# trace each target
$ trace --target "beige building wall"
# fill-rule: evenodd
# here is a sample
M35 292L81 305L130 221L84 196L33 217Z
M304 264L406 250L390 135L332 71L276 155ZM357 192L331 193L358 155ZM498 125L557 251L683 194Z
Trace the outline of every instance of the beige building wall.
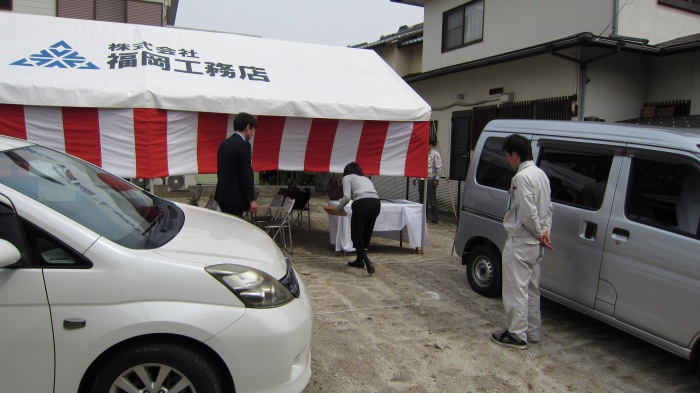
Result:
M587 74L589 79L583 94L580 88L580 70L577 64L549 55L543 55L488 67L466 71L411 83L411 87L432 106L432 120L438 121L438 137L443 151L446 164L449 169L449 149L451 142L451 120L454 112L469 110L479 106L499 104L499 97L488 97L489 89L500 87L507 93L513 93L513 100L517 102L564 96L578 95L577 103L584 117L594 116L609 122L614 122L639 117L644 102L686 99L700 101L700 54L687 54L669 58L651 58L637 54L621 53L589 64ZM463 99L456 98L461 94Z
M374 49L376 53L380 55L385 62L392 67L397 74L402 77L412 74L420 73L422 69L422 45L414 45L398 49L395 45L386 45Z
M648 101L653 102L683 99L691 100L691 114L700 114L700 106L700 53L687 53L664 58L653 58L650 64L650 89L648 93Z
M577 93L578 68L574 63L549 55L542 55L521 60L447 75L411 83L411 87L432 107L432 120L438 121L438 137L447 169L449 169L449 151L451 135L451 121L453 112L468 110L478 106L499 104L499 97L489 97L489 89L503 87L505 93L513 93L513 101L524 101L561 96L569 96ZM462 99L457 98L458 94L464 95Z
M425 7L423 71L428 71L492 56L540 44L584 32L602 36L609 36L616 27L616 35L646 39L653 44L700 32L700 14L660 4L655 0L497 0L485 0L484 5L483 41L465 47L442 53L442 36L443 14L456 7L466 4L468 0L425 0ZM619 11L615 19L615 6Z
M586 86L584 108L584 117L595 116L608 122L615 122L640 117L642 105L649 100L648 96L649 84L649 58L638 54L621 53L590 64L588 72L589 81Z
M442 53L442 21L444 12L466 3L466 0L426 0L425 5L423 71L428 71L452 65L489 57L540 44L583 32L590 32L594 34L609 33L610 29L606 29L613 16L613 0L486 0L484 7L484 22L483 41L458 49Z
M700 15L692 12L660 4L655 0L637 0L633 1L619 0L621 9L618 15L618 35L640 38L649 40L649 44L655 44L700 32Z

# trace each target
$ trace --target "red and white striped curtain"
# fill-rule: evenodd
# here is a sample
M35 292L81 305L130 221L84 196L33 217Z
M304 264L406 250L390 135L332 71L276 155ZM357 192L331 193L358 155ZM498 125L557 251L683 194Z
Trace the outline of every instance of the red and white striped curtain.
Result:
M216 153L220 142L232 134L232 115L217 113L176 111L156 109L111 109L31 106L0 104L0 134L28 140L72 154L122 177L155 178L175 175L216 173ZM323 172L341 172L346 164L352 161L357 161L368 175L425 177L427 173L429 122L404 122L316 119L268 116L258 116L258 127L253 142L253 169L257 171L280 170Z
M363 121L260 116L253 146L253 167L255 171L273 170L278 169L296 171L327 172L342 172L346 164L353 161L358 163L366 175L377 175L426 177L429 133L429 122Z

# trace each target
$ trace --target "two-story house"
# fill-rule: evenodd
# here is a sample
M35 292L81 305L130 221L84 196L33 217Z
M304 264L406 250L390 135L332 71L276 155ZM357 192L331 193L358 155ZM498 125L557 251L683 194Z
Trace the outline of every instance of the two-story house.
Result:
M618 122L623 121L688 121L700 124L697 117L678 119L679 115L700 115L700 2L695 0L402 0L391 0L424 8L424 24L402 29L375 42L354 46L376 50L432 107L434 128L449 178L455 181L464 179L472 147L486 123L494 118L523 118ZM442 182L439 197L442 211L458 211L460 183L447 190L447 182ZM392 183L386 190L404 189ZM410 195L416 195L412 187L406 187Z

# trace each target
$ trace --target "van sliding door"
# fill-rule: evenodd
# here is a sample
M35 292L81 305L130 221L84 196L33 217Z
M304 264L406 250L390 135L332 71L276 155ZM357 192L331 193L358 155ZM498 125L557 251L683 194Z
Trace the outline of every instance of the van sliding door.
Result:
M569 301L591 309L595 307L598 282L608 220L613 203L613 196L621 165L623 147L606 144L582 143L578 141L555 140L540 140L537 144L537 164L549 176L554 210L551 237L555 251L546 253L542 263L540 287L547 295L560 297L562 301Z

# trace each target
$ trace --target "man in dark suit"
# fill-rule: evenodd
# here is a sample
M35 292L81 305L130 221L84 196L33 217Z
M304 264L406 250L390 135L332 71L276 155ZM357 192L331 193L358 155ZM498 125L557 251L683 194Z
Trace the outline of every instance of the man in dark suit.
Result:
M220 144L217 154L217 172L218 178L215 199L223 212L241 217L245 211L257 212L257 204L255 200L252 164L252 149L249 141L256 131L257 121L253 116L247 113L240 113L233 119L234 133Z

